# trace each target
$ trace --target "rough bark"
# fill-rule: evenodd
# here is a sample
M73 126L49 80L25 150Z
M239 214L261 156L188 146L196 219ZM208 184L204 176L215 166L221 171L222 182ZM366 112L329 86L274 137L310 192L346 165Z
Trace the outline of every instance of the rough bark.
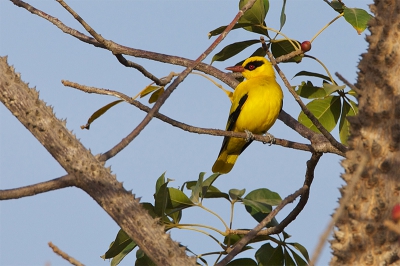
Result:
M357 180L355 191L349 191L345 187L341 189L341 193L352 193L352 198L345 206L345 210L336 224L337 228L331 246L333 253L331 265L400 265L400 253L398 236L386 228L383 223L386 219L390 219L391 209L395 204L400 202L400 56L400 0L377 0L370 7L375 16L370 23L369 29L372 34L366 38L369 44L368 52L363 54L360 63L357 84L359 100L359 114L351 120L351 133L350 150L342 164L345 170L343 177L347 183ZM357 177L354 173L358 167L363 167L361 176ZM367 163L360 163L365 159Z
M58 120L53 113L52 108L48 106L40 99L37 91L28 87L7 63L6 58L0 56L0 100L12 113L39 141L60 164L70 176L74 177L73 185L80 188L90 195L118 224L157 265L195 265L195 259L187 257L184 248L180 248L178 244L172 240L149 214L141 206L138 199L130 192L125 190L120 182L116 181L116 176L111 174L111 170L104 167L104 163L100 161L87 150L65 126L65 121Z

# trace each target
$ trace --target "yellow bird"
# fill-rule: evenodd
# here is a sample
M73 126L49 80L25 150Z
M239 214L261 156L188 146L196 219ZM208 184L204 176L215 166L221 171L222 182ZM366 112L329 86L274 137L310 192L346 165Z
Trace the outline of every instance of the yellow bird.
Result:
M249 58L240 66L229 67L225 69L235 72L241 72L243 76L246 80L240 83L236 88L232 97L232 103L226 128L227 131L242 132L257 134L263 134L267 132L275 122L282 108L283 102L283 93L281 88L275 78L275 73L271 63L263 57L257 56ZM226 173L230 172L234 165L238 157L251 143L252 139L248 140L240 138L229 137L225 137L218 157L212 168L212 172Z

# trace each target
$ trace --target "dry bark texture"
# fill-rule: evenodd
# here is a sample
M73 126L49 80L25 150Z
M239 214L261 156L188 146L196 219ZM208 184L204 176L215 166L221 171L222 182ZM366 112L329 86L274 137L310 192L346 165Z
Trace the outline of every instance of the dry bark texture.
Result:
M56 118L51 107L47 106L39 97L38 92L34 89L29 88L27 84L22 81L19 75L15 73L13 68L8 66L6 58L0 56L0 100L27 129L32 133L73 179L72 185L80 188L90 195L119 225L157 265L195 265L195 259L186 257L184 248L180 248L178 244L172 240L149 214L141 206L138 199L130 192L125 190L120 182L116 181L116 176L111 174L110 168L104 168L104 162L101 162L87 150L65 126L65 121L61 121Z
M350 120L351 124L351 133L350 150L342 164L345 170L343 177L347 184L353 181L357 182L355 191L347 191L346 187L341 189L341 193L351 193L352 197L336 225L337 227L331 246L333 253L331 265L400 265L399 237L383 225L384 220L390 219L391 209L395 204L400 202L400 56L400 0L377 0L370 7L375 16L370 23L370 29L371 35L367 37L369 48L367 53L363 54L359 66L359 72L357 84L359 99L359 115ZM357 177L353 174L358 167L363 167L361 176Z

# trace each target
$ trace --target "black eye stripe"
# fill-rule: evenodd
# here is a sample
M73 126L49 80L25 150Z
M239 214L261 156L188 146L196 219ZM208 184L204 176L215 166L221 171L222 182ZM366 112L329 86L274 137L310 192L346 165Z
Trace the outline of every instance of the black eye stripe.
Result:
M250 62L243 67L248 70L253 70L257 68L258 67L259 67L265 63L262 61L254 61Z

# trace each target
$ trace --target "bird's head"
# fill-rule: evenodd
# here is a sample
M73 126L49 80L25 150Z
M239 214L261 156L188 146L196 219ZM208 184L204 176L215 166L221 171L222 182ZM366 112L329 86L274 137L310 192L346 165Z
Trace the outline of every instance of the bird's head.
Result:
M249 79L254 77L261 76L275 77L275 73L273 69L272 65L266 58L259 56L255 56L249 58L244 61L242 65L230 67L227 67L226 70L230 70L234 72L241 72L244 78Z

